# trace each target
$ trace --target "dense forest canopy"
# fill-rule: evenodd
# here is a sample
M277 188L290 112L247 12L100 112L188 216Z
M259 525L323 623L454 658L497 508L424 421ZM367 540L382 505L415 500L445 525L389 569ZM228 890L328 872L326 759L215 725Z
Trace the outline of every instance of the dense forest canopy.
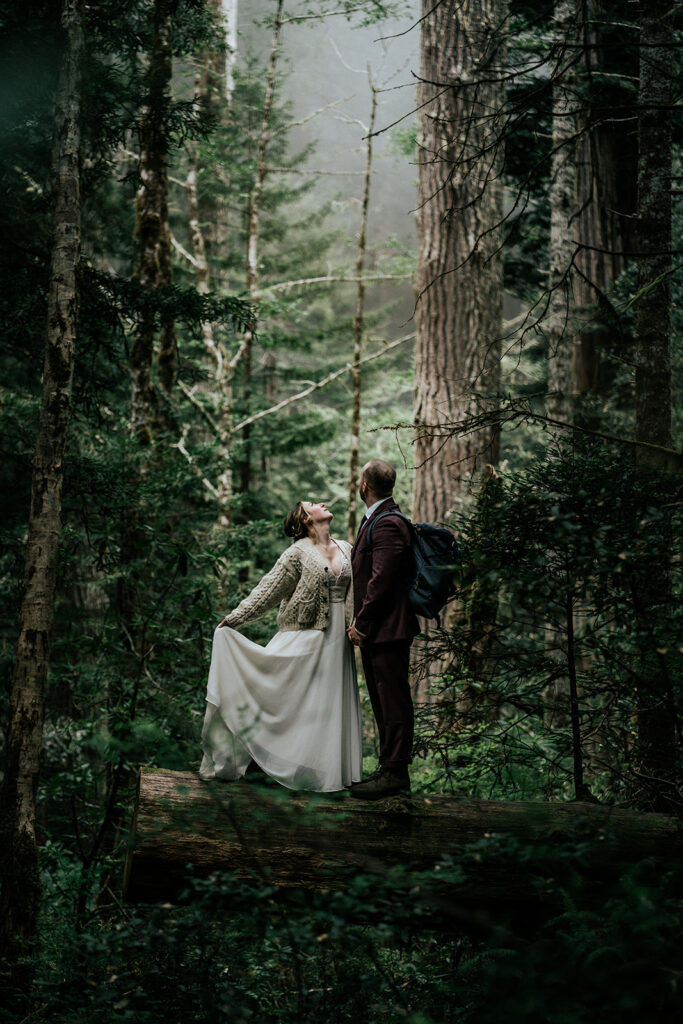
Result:
M490 835L418 873L399 867L355 872L342 889L280 891L265 874L194 876L176 905L141 908L121 902L122 871L139 767L195 772L212 630L285 548L281 519L294 500L327 500L338 536L353 538L359 520L358 475L367 458L382 456L398 468L397 499L413 519L446 523L459 538L453 597L440 624L427 623L413 650L412 680L418 715L413 790L460 800L592 802L648 814L680 815L683 622L680 599L681 443L681 9L669 0L256 0L0 1L0 147L1 572L0 975L6 1021L236 1020L502 1021L672 1020L681 1010L681 865L638 857L601 888L590 865L598 839L586 833L544 842ZM456 892L481 866L558 894L552 915L536 925L461 912ZM366 766L374 767L376 740L368 698L363 698ZM247 630L259 642L273 634L271 614Z

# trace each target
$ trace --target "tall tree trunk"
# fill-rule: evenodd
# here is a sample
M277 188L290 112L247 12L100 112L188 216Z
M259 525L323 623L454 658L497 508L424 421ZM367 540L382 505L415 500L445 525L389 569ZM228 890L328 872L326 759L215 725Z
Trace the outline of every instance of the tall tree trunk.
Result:
M578 59L574 43L578 36L578 0L561 0L556 5L554 14L553 123L550 201L551 210L549 292L546 332L548 348L548 393L547 406L549 416L565 421L571 420L572 412L572 364L575 321L573 262L576 250L573 233L576 210L575 176L576 122L576 67Z
M498 445L497 430L486 427L466 434L449 426L494 402L498 390L502 325L502 269L499 226L502 215L502 139L497 116L503 100L504 30L504 0L451 0L438 4L424 0L422 6L419 106L418 283L415 386L416 462L414 514L424 520L444 519L476 466L497 461Z
M222 10L226 41L225 58L225 88L227 101L230 102L234 89L234 82L233 73L237 48L238 0L222 0Z
M195 88L195 101L200 113L215 126L224 126L234 85L232 71L236 50L236 34L237 0L204 0L214 22L216 41L214 45L203 47L199 54ZM194 165L197 180L198 222L201 228L208 264L215 263L227 238L227 212L224 206L224 195L227 190L225 166L212 154L208 159L196 142L191 149L191 161Z
M361 206L361 218L355 266L355 276L357 280L357 297L354 324L354 344L352 370L352 390L353 398L349 484L348 538L351 543L355 539L357 524L357 515L361 405L361 378L362 342L364 319L365 288L364 273L367 237L367 227L372 165L372 145L377 105L377 91L369 74L369 83L371 91L371 111L366 137L366 156L364 182Z
M52 168L53 219L51 264L42 399L33 468L31 503L18 645L12 684L10 712L0 804L2 891L0 895L0 949L9 954L19 950L34 935L39 903L39 885L35 806L43 728L45 683L47 678L54 611L65 443L69 418L78 309L78 266L80 250L80 81L83 44L82 7L80 0L64 0L62 11L64 46L57 91Z
M587 107L578 114L576 150L576 235L580 244L575 260L574 295L579 320L575 334L572 371L574 396L578 401L574 412L584 424L591 426L599 412L595 404L603 401L608 392L610 380L605 348L618 342L606 299L612 285L626 265L626 252L633 249L637 183L637 142L635 133L623 130L624 108L614 106L613 85L606 87L604 74L621 74L633 79L637 74L636 57L632 55L631 29L609 23L610 6L603 0L592 0L585 9L587 13L584 35L585 45L581 71ZM620 95L624 104L628 102L629 93L624 88ZM580 401L588 398L588 407Z
M579 28L580 0L559 0L554 9L553 45L551 72L553 105L550 195L550 215L549 290L545 329L547 344L547 411L550 418L571 423L573 416L573 388L572 371L576 317L574 288L576 247L576 196L577 68L580 59L575 42L582 37ZM569 679L566 674L565 621L546 624L545 635L550 680L544 692L546 726L550 729L564 727L566 720L566 701L569 690ZM563 428L555 428L555 437L563 436Z
M278 0L275 14L258 146L255 178L249 199L247 215L247 261L246 284L251 305L257 311L260 301L260 279L258 261L260 218L262 193L267 172L266 161L267 148L270 140L272 109L275 91L277 62L278 62L284 0ZM253 338L256 325L254 321L245 333L242 346L243 400L245 411L248 416L251 392L252 358ZM248 423L242 430L243 449L240 470L240 492L245 493L249 492L251 481L251 427Z
M147 92L140 122L140 170L141 184L136 201L139 248L138 278L142 288L151 292L171 283L171 250L168 220L168 145L166 118L170 97L172 64L171 13L174 0L154 0L152 12L152 44L147 75ZM158 400L152 379L152 369L155 340L155 318L151 311L142 321L137 332L130 359L133 382L132 397L132 429L142 444L150 444L158 418ZM173 322L169 319L162 323L159 340L159 371L163 388L170 390L175 375L176 361L176 342Z
M209 164L202 158L201 145L193 140L188 147L188 170L186 182L189 228L198 292L203 295L211 291L215 265L227 240L227 212L216 189L217 178L223 192L227 185L224 168ZM205 0L214 20L219 45L202 49L198 56L198 69L195 85L195 103L199 111L219 125L225 125L225 114L234 86L232 72L237 46L237 0ZM230 525L233 488L230 439L233 413L233 380L236 364L228 360L224 347L215 336L212 323L205 321L201 326L204 348L214 367L213 380L208 386L219 393L220 399L216 422L219 438L217 461L220 468L215 484L215 494L218 506L217 529L222 530Z
M136 199L136 232L139 248L137 275L141 288L151 296L148 309L142 313L131 350L130 367L132 382L131 407L131 431L141 447L151 446L160 420L160 401L153 379L154 348L156 339L156 318L152 305L155 292L171 281L170 234L168 220L168 142L166 124L172 72L171 13L174 0L154 0L151 10L152 26L151 49L147 71L147 91L141 113L139 132L140 170L141 183ZM139 645L136 622L138 603L136 581L125 571L118 580L119 619L129 647L137 653ZM136 560L144 546L144 535L138 509L130 508L126 513L121 542L121 562L127 567ZM164 388L170 390L175 374L175 332L172 320L168 319L161 325L159 341L159 372Z
M670 0L643 0L640 6L640 48L638 202L639 257L638 262L638 298L636 318L636 440L668 448L672 447L670 337L672 256L671 249L672 84L674 36ZM638 727L638 749L643 781L649 793L649 803L656 808L666 807L671 793L676 758L675 723L671 683L667 676L664 656L657 649L649 622L671 599L670 555L671 533L663 524L659 552L640 575L637 588L641 646ZM641 450L644 463L651 459L647 449Z

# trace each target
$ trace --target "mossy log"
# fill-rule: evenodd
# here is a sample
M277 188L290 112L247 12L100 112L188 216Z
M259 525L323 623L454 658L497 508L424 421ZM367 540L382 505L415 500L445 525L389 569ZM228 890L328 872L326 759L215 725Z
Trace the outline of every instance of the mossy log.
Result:
M572 837L588 843L591 878L598 879L614 874L619 865L651 856L679 857L683 851L683 830L676 818L593 804L485 801L415 794L366 803L348 797L295 793L272 784L203 782L193 773L142 769L125 873L124 895L130 902L172 901L190 876L226 870L261 877L280 887L331 888L343 884L350 868L385 873L392 864L418 870L431 869L446 853L455 856L464 847L497 834L550 851ZM536 879L532 882L508 856L473 858L470 851L465 881L456 888L459 902L471 905L513 905L544 898ZM553 878L546 880L546 898L553 887Z

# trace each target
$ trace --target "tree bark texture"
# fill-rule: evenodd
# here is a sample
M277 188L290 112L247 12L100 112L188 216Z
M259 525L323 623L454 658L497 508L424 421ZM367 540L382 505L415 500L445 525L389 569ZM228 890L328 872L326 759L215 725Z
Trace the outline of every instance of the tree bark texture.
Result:
M469 474L478 464L497 462L498 434L492 427L465 434L451 425L496 403L499 381L502 326L502 262L500 257L502 205L502 129L500 125L505 52L503 0L448 0L440 4L422 0L421 67L418 94L418 255L415 375L415 464L414 516L427 520L442 520L466 486Z
M226 99L230 102L234 89L234 84L233 72L236 58L237 48L238 0L222 0L221 4L225 31L226 44L225 59L225 83Z
M411 870L428 870L444 856L494 833L519 839L522 843L551 843L575 834L592 835L604 842L595 871L650 855L676 856L683 848L681 833L674 818L588 804L454 800L448 797L400 797L368 804L340 795L333 798L244 783L206 783L190 772L158 772L142 768L139 793L125 873L125 894L131 902L173 899L187 879L189 863L194 873L204 875L220 870L268 877L270 884L318 889L343 885L350 868L383 874L391 864L400 864ZM535 898L528 883L501 864L472 873L457 891L457 899L478 906L495 904L500 907Z
M227 211L223 197L226 189L225 170L202 157L202 148L196 140L188 145L188 170L186 182L189 227L198 293L207 295L211 290L216 261L227 240ZM202 50L198 56L198 70L195 83L195 101L198 111L217 124L225 124L226 112L233 89L232 69L237 45L236 25L237 17L237 0L205 0L215 22L217 45ZM212 389L218 391L220 397L217 420L220 443L217 460L219 467L215 487L218 510L217 528L221 531L230 525L233 488L230 439L233 417L233 380L235 369L220 341L216 338L212 324L206 320L201 326L204 348L214 366ZM220 182L220 189L216 188L217 178Z
M354 345L351 375L353 402L352 413L350 466L349 475L349 504L347 534L349 540L352 544L356 536L357 524L361 407L362 380L361 369L365 298L365 281L363 276L366 252L368 212L372 171L372 145L377 106L377 91L369 74L369 83L371 91L371 110L366 137L366 155L365 170L361 208L361 220L358 240L355 273L357 285L356 308L354 322Z
M175 0L153 0L151 7L151 46L146 76L146 92L140 116L139 130L140 174L141 182L136 199L136 232L139 248L137 275L140 286L149 296L148 308L142 311L130 354L131 390L131 432L142 448L153 443L156 429L161 422L159 397L153 378L153 369L157 319L153 307L156 291L171 282L171 248L168 218L168 142L166 121L170 97L172 66L171 14ZM140 640L137 621L139 606L138 584L130 570L119 577L117 598L120 622L131 653L140 657ZM124 567L131 567L144 549L144 534L140 508L128 508L125 513L121 541L121 562ZM176 350L173 319L166 319L161 325L159 340L159 376L165 389L170 390L175 374ZM146 468L142 465L139 472L144 474Z
M638 297L636 311L636 440L668 448L672 447L670 342L672 247L671 207L672 120L671 116L674 36L671 4L666 0L644 0L640 6L640 73L638 134L639 148L638 177ZM651 623L671 601L671 528L662 520L659 550L640 574L636 587L641 641L641 684L638 689L638 751L644 785L649 794L648 805L664 809L675 796L673 779L677 757L675 712L672 688L663 654L658 650ZM652 457L646 448L637 449L641 461L646 464Z
M142 288L151 293L171 282L172 273L170 232L168 221L168 144L166 118L170 97L172 66L172 32L171 15L173 0L154 0L152 11L152 43L147 74L147 92L140 120L140 185L136 203L137 222L136 228L139 244L138 280ZM158 415L158 399L152 378L156 329L154 313L150 310L141 320L132 349L130 360L132 379L132 429L142 444L148 444L152 441ZM162 322L159 338L159 373L163 388L170 391L175 376L176 364L176 347L175 330L172 318Z
M553 124L550 199L551 212L550 241L549 294L546 327L548 354L548 416L567 422L572 417L572 361L576 321L574 291L574 279L576 195L575 191L576 109L576 70L578 59L574 44L579 34L578 0L561 0L556 5L554 15L554 65L552 69L553 103Z
M635 133L624 129L628 112L615 104L613 89L606 85L605 75L621 74L635 77L638 69L632 56L631 31L609 23L610 6L603 0L592 0L585 9L588 16L583 32L586 45L581 69L583 101L578 116L576 150L576 235L580 244L575 259L574 293L579 322L574 339L573 366L573 390L575 398L589 396L603 402L610 386L604 347L619 350L619 327L609 305L609 289L627 265L627 252L634 250L634 218L637 200L637 143ZM629 94L623 88L620 94L624 102ZM576 412L585 420L582 410Z
M212 124L225 125L230 97L233 89L232 68L236 46L236 0L229 4L224 0L205 0L214 22L215 32L215 41L213 45L203 47L198 56L195 92L199 112ZM227 238L227 211L225 207L224 196L227 189L224 166L217 162L212 146L206 154L195 142L194 148L198 193L198 206L201 216L198 221L201 225L207 260L213 263L220 255L220 250ZM221 188L216 187L218 179Z
M643 0L641 6L639 114L638 125L639 152L638 173L638 236L639 240L638 281L639 295L636 312L636 440L671 448L672 443L671 424L671 374L670 351L671 279L672 260L671 245L672 87L674 42L671 4L665 0Z
M0 803L2 842L2 892L0 898L0 946L10 952L30 939L35 931L39 900L38 856L35 817L35 805L43 729L45 685L48 671L55 596L65 444L69 419L78 311L78 268L80 253L80 169L81 63L83 48L82 6L80 0L64 0L61 14L64 44L57 90L51 175L53 208L52 244L42 398L32 476L31 503L18 643L12 683L10 711Z

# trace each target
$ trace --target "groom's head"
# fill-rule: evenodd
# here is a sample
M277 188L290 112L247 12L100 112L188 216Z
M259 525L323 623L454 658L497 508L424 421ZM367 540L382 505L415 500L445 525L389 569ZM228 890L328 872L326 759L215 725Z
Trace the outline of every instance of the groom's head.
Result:
M380 459L374 459L366 463L361 472L359 490L361 498L368 507L381 499L392 496L397 473L390 464Z

